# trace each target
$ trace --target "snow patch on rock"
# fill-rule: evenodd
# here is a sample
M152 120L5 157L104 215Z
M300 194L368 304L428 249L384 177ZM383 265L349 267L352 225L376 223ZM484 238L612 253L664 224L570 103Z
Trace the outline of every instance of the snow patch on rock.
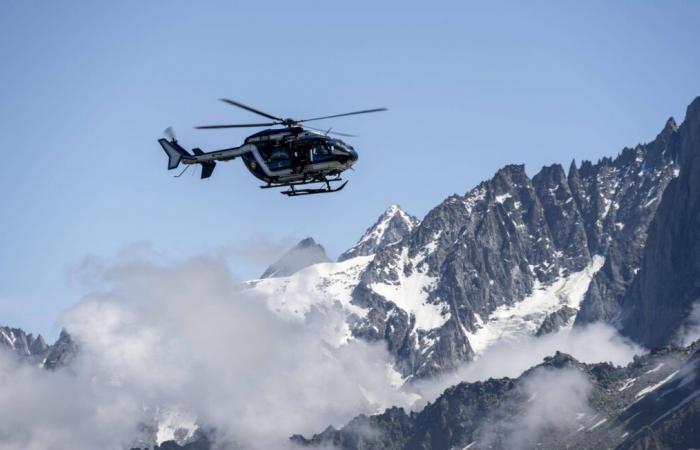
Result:
M511 306L503 306L496 309L480 327L477 321L477 331L465 333L476 355L483 353L490 346L503 339L508 340L515 340L525 335L534 335L541 324L547 316L565 305L578 310L581 302L595 273L603 266L605 258L596 254L588 266L583 270L558 279L553 283L547 286L536 285L532 294L521 301ZM567 325L573 326L573 321Z
M428 302L428 297L437 285L438 278L427 274L427 268L419 268L414 266L417 261L411 261L408 256L408 249L404 248L401 255L401 261L397 267L406 267L409 263L416 268L407 275L403 270L397 271L398 281L389 283L373 283L368 287L372 290L415 318L415 330L430 330L441 327L450 318L450 314L445 311L445 305ZM417 257L422 260L423 256Z

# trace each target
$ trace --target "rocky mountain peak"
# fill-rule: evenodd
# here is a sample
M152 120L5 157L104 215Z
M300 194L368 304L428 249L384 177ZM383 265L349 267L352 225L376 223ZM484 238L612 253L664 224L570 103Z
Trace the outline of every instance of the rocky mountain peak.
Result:
M46 369L53 370L68 366L78 353L78 346L69 333L63 328L57 341L50 347L44 362L44 366Z
M260 278L284 277L291 275L311 265L330 261L323 246L318 244L313 238L309 237L302 240L287 252L277 261L268 267Z
M49 349L45 342L43 337L39 335L35 337L32 333L25 333L22 329L0 326L0 346L4 346L18 355L23 358L37 359L39 360L44 357Z
M394 204L389 207L378 219L371 227L367 229L356 245L345 252L339 257L339 261L343 261L358 256L364 256L374 254L380 249L399 242L413 231L420 222L419 220L403 211L399 205Z
M691 124L696 123L700 118L700 95L693 100L687 108L685 121Z
M678 130L678 126L674 118L673 117L669 117L664 128L662 133L665 132L670 132L672 133L677 131Z

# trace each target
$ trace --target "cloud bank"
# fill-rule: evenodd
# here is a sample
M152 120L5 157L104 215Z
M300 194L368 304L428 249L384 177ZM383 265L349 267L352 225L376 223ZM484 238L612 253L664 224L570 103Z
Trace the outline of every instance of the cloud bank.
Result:
M330 423L341 425L360 412L371 412L395 404L407 406L411 398L391 387L387 369L391 358L383 347L357 341L335 349L321 339L325 328L336 326L334 315L311 315L307 323L287 323L266 309L265 302L246 293L230 275L224 258L197 258L176 264L157 264L140 257L123 257L112 264L93 264L88 273L97 289L64 315L63 322L82 350L69 371L54 373L2 363L3 376L22 388L3 382L0 391L3 405L22 404L23 408L12 422L0 412L0 449L19 448L122 449L141 424L148 423L148 412L163 408L192 412L200 422L214 428L222 439L252 448L280 448L292 433L317 431Z
M423 400L415 403L414 408L421 408L426 401L432 401L448 387L463 381L471 382L490 378L517 377L530 368L542 362L545 357L553 355L558 351L570 354L582 362L592 363L601 362L610 362L616 365L626 365L636 355L644 353L644 349L619 335L613 327L602 323L596 323L583 328L570 329L538 337L525 337L515 341L501 341L490 347L474 361L465 364L456 371L432 380L416 383L415 388Z

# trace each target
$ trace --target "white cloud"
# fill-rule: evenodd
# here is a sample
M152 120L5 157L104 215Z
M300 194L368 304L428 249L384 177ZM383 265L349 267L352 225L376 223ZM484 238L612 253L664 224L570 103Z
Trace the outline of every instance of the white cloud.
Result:
M121 449L127 447L138 434L137 424L146 419L140 403L133 395L123 395L118 386L103 384L97 385L89 382L85 378L66 371L54 373L21 363L4 352L0 352L0 437L0 450L89 449Z
M624 365L631 361L634 355L644 353L642 348L619 335L613 327L600 323L596 323L586 327L562 331L540 337L527 337L516 342L512 341L499 342L488 348L477 360L465 364L454 372L430 381L417 383L416 387L426 401L434 399L448 387L463 381L469 382L494 378L508 377L515 378L531 367L541 363L545 357L550 356L559 351L570 354L582 362L611 362L616 365ZM414 407L421 407L425 402L418 402Z
M686 323L681 327L680 334L680 341L683 346L688 346L700 338L700 301L696 301L692 307L691 312L686 320Z
M62 427L76 438L71 449L119 448L129 426L135 428L145 416L133 412L165 406L193 413L202 423L215 428L226 439L257 448L280 448L293 433L312 433L330 424L341 425L360 412L372 412L391 405L409 405L410 397L391 388L387 365L391 359L384 347L356 341L335 349L322 340L322 329L339 316L313 314L306 323L286 322L266 309L264 300L247 295L229 274L224 258L196 258L177 264L154 264L147 259L129 257L112 264L99 263L90 268L92 285L101 287L64 315L64 323L81 347L80 355L71 369L73 374L41 374L45 378L54 377L72 378L95 396L77 390L73 395L96 411L107 411L125 422L118 433L108 433L96 447L92 439L79 440L81 434L100 433L84 426L80 420L65 419ZM28 415L25 422L11 429L0 423L0 436L20 431L26 434L36 433ZM66 398L57 394L51 408L63 409ZM25 412L40 408L43 401L28 394L36 403ZM73 414L66 409L63 418Z
M500 419L495 421L487 421L475 438L481 448L489 448L494 445L499 448L535 448L540 437L547 433L566 431L574 431L580 426L582 417L592 416L592 410L587 401L592 388L591 383L583 373L571 368L557 370L545 368L538 368L524 378L520 389L525 402L510 401L500 406L492 415Z

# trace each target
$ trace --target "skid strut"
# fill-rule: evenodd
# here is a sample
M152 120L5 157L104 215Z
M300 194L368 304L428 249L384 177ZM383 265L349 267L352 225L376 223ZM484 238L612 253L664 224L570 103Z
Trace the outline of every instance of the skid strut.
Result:
M264 186L260 186L260 188L267 189L267 188L288 187L289 189L279 192L290 197L297 196L319 194L337 192L344 188L348 181L346 181L334 188L330 183L343 181L338 176L338 178L328 179L327 178L319 179L307 180L289 183L269 183ZM322 187L308 188L297 188L300 186L315 184L319 184L322 183Z

